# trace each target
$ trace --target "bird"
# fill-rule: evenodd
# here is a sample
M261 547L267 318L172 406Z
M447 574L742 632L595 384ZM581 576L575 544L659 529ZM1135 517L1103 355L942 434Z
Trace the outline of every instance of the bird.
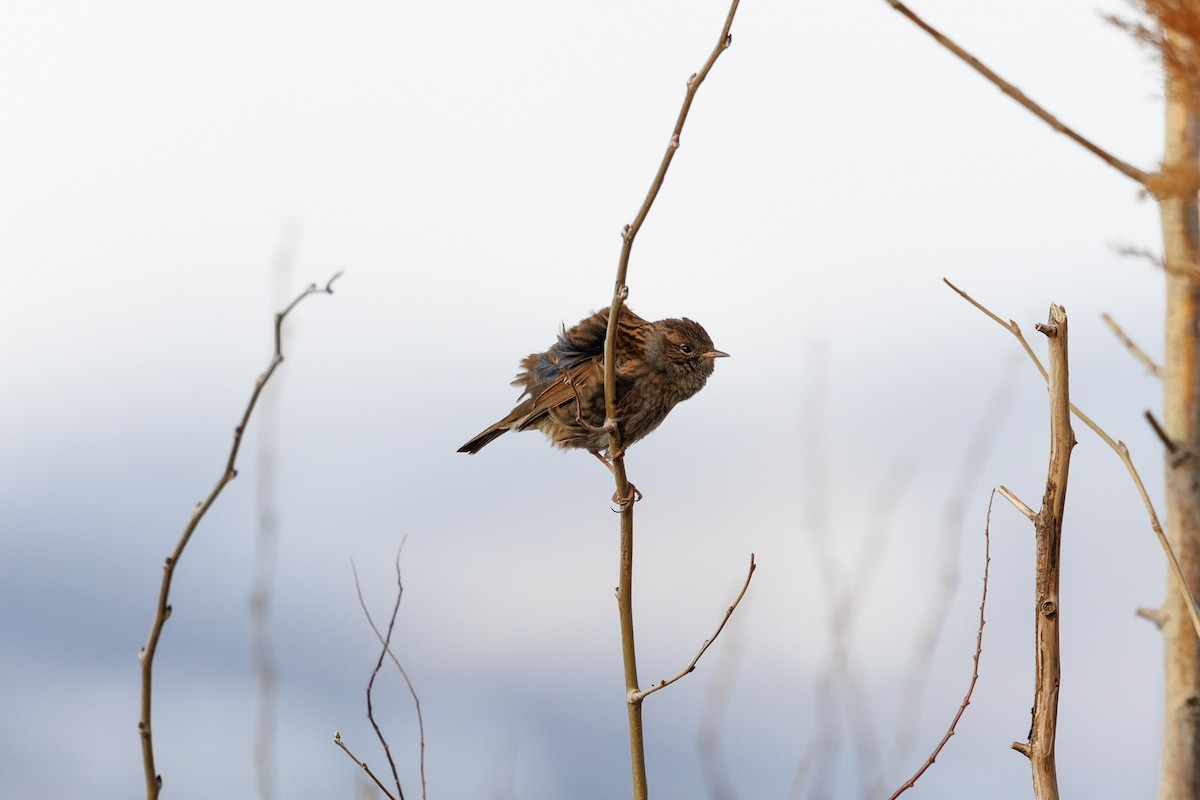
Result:
M529 396L506 416L466 442L457 452L474 454L507 431L541 430L558 449L586 449L603 462L623 454L624 449L654 431L677 404L697 394L714 372L714 360L729 354L715 349L709 335L701 325L686 318L649 322L622 306L615 343L616 369L616 424L620 433L621 453L600 455L610 444L605 422L604 373L604 348L610 308L601 309L568 330L563 326L556 342L545 352L532 354L521 361L522 370L511 384L524 390L521 397Z

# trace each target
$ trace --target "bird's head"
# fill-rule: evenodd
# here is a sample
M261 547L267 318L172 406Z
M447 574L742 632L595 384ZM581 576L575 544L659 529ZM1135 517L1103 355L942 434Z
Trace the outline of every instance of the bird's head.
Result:
M646 339L646 361L650 367L688 385L691 392L698 391L713 372L715 359L729 355L714 348L712 340L703 327L694 321L685 318L663 320L652 324Z

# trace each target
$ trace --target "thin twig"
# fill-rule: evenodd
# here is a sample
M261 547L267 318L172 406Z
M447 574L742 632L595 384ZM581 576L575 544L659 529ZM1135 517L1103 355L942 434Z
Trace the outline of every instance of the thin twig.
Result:
M1056 131L1063 134L1126 176L1144 185L1148 174L1111 154L1063 123L1013 85L1005 80L975 57L925 21L898 0L883 0L888 4L1002 91Z
M1150 373L1156 377L1161 378L1161 367L1151 358L1128 336L1114 319L1108 313L1102 313L1101 318L1119 340L1139 362L1143 364Z
M334 743L344 751L371 779L386 796L391 800L398 800L388 790L371 770L365 762L361 761L349 750L340 737L340 732L335 731L334 738Z
M390 639L403 591L398 552L396 561L397 591L396 601L386 635L381 634L366 606L361 590L356 570L352 560L351 565L354 573L356 593L365 616L369 624L383 648L379 663L372 674L372 683L385 654L390 658L402 677L413 701L418 723L419 737L419 766L423 800L426 796L425 751L425 734L419 697L407 672L391 649ZM388 746L379 728L375 726L376 732L385 750L394 776L396 772ZM370 718L370 684L368 690L368 709ZM395 782L400 790L398 777ZM375 725L373 717L370 722ZM401 800L404 796L401 790Z
M973 670L967 691L945 734L921 767L902 785L890 796L889 800L894 800L914 785L933 764L945 746L956 731L956 726L970 703L979 675L979 668L982 650L982 640L985 623L985 611L987 596L990 562L990 519L995 493L994 489L989 499L985 525L985 563L976 647L973 659Z
M687 89L670 141L648 192L633 222L625 226L604 344L604 366L605 426L609 434L608 454L616 486L615 496L620 510L620 548L617 599L622 642L622 653L626 690L634 800L644 800L648 797L641 699L636 697L639 690L633 620L632 576L633 560L633 510L637 495L628 480L624 460L624 445L617 415L616 376L616 339L622 307L629 294L626 280L633 243L663 183L667 171L679 145L681 133L697 90L722 52L732 44L731 28L740 0L732 0L719 40L701 70L688 80Z
M752 552L746 579L739 593L732 604L727 610L721 622L712 636L704 642L699 650L687 666L674 676L668 679L664 679L646 690L635 692L631 697L631 702L639 702L648 696L674 683L695 670L696 666L703 655L720 634L747 592L756 567L755 558Z
M1200 610L1193 591L1185 578L1177 557L1162 527L1147 490L1133 462L1127 446L1122 442L1115 440L1072 403L1070 411L1094 432L1118 455L1131 477L1147 511L1151 526L1168 561L1169 568L1175 577L1196 632L1200 636ZM1046 370L1023 336L1018 325L1012 321L1005 323L997 316L947 279L943 279L948 286L975 307L1015 335L1042 375L1043 379L1047 378Z
M313 294L333 294L332 284L343 274L339 271L329 279L323 288L314 283L305 288L285 309L274 316L274 352L266 370L258 377L240 422L235 429L233 441L224 470L207 497L196 505L188 522L174 549L164 562L162 580L154 618L147 642L138 654L141 667L141 709L138 728L142 746L147 799L154 800L158 797L162 784L162 779L155 766L151 721L152 715L152 686L153 662L163 628L171 613L170 590L175 568L199 523L228 483L237 476L236 463L246 428L264 387L284 359L281 342L281 330L284 319L304 299Z

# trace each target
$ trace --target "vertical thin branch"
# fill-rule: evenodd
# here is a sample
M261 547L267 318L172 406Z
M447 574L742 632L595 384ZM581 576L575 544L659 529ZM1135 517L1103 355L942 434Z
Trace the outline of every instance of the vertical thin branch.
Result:
M604 347L604 368L606 417L604 425L609 435L608 455L611 459L620 511L620 558L617 597L627 698L634 800L645 800L648 796L642 716L642 699L639 695L632 606L633 534L633 511L635 492L628 480L624 460L624 445L617 415L615 342L621 310L629 292L626 280L633 243L661 187L680 140L682 130L697 90L722 52L732 44L730 30L740 0L732 0L719 40L701 70L689 78L686 94L667 148L647 195L633 222L622 230L622 244Z
M284 319L304 299L313 293L333 294L332 284L343 273L339 272L328 280L323 288L311 284L274 317L274 352L266 370L258 377L240 422L235 429L233 441L224 470L207 497L196 505L188 522L174 549L164 562L162 580L151 629L146 644L139 653L141 672L141 711L138 726L142 747L147 799L154 800L158 797L162 784L162 779L155 767L151 721L152 715L152 686L153 662L164 625L171 613L170 590L175 569L190 539L200 522L227 484L237 476L236 465L245 430L265 386L283 360L281 330Z
M1034 793L1037 800L1057 800L1058 794L1055 755L1055 743L1060 680L1060 558L1062 526L1071 451L1076 442L1070 421L1067 317L1062 307L1051 304L1048 323L1038 325L1037 329L1047 337L1049 352L1049 384L1051 441L1047 481L1041 509L1033 518L1036 541L1035 616L1035 648L1036 668L1033 719L1027 743L1015 742L1011 746L1031 759Z

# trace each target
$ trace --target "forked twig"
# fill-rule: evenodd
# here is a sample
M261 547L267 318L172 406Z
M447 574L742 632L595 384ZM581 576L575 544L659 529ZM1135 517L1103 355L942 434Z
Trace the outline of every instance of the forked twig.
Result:
M1119 457L1129 473L1140 495L1147 512L1150 524L1167 558L1169 567L1183 595L1184 602L1196 632L1200 636L1200 610L1193 591L1185 578L1175 552L1165 534L1147 490L1133 462L1129 451L1124 442L1115 440L1072 403L1069 410L1105 442ZM1016 321L1006 322L948 280L943 278L944 282L964 299L998 324L1010 331L1019 341L1042 375L1044 380L1048 380L1047 371L1024 337Z
M391 649L390 642L403 592L398 552L396 560L397 594L386 634L381 634L370 613L363 597L355 565L351 562L357 596L365 616L382 647L379 658L370 678L367 689L368 717L383 748L393 775L400 800L405 799L387 741L373 716L372 701L372 689L375 678L381 667L385 655L389 657L401 675L413 701L418 723L419 737L419 767L422 791L422 798L426 798L425 752L425 734L419 697L407 672Z
M388 790L373 772L365 762L361 761L349 750L340 737L340 732L335 731L334 738L334 743L344 751L352 761L360 767L372 780L385 795L391 800L398 800Z
M883 0L889 5L1003 92L1056 131L1063 134L1126 176L1144 185L1148 177L1147 173L1116 157L1062 122L1012 84L1008 82L951 39L926 22L899 0Z
M747 592L756 567L755 559L753 552L750 557L749 569L743 586L731 606L729 606L721 622L712 636L704 642L699 650L687 666L674 676L668 679L664 679L646 690L634 692L631 696L631 702L642 700L646 697L674 683L694 671L699 661L706 651L720 634Z
M390 747L373 714L373 686L380 670L389 645L403 592L401 587L397 594L396 599L383 641L383 645L366 687L367 716L383 749L396 787L399 800L404 800L404 795ZM356 568L352 559L351 564L357 595L362 609L377 637L379 633L370 615L361 591L361 587Z
M313 294L333 294L332 284L343 274L339 271L327 281L324 288L312 283L274 317L274 352L266 370L259 375L241 419L235 430L232 445L224 470L207 497L196 505L188 522L174 549L164 562L162 580L154 618L147 642L138 654L141 667L141 709L138 727L142 747L147 799L154 800L158 797L162 784L162 779L155 766L151 721L152 715L152 688L153 662L164 625L171 613L170 590L175 569L187 545L200 522L227 484L237 476L236 464L246 428L266 384L284 359L281 342L283 321L302 300Z
M902 785L890 796L889 800L894 800L914 785L933 764L956 730L956 726L970 703L979 675L979 668L982 649L982 640L985 623L985 611L988 586L990 562L990 517L995 494L993 489L988 505L985 526L985 568L983 574L983 584L976 647L973 659L973 672L965 695L945 734L921 767Z

